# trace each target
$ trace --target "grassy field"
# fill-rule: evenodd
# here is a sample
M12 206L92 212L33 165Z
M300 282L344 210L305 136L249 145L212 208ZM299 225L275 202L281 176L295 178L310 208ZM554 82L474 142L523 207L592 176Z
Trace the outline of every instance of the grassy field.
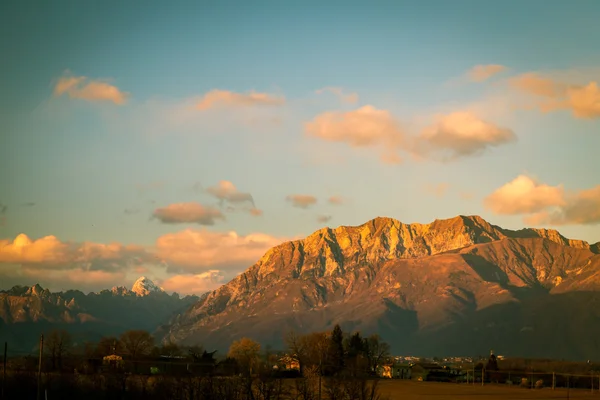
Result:
M557 389L553 391L549 388L535 390L499 385L476 385L428 382L420 382L401 380L386 380L380 382L380 389L382 394L391 400L422 400L426 399L443 400L456 400L461 399L478 400L544 399L589 399L600 398L600 394L596 389L592 395L591 390L575 390Z

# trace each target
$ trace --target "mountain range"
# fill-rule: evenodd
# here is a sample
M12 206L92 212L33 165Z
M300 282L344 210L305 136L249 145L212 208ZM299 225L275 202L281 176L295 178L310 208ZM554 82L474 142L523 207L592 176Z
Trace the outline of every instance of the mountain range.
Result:
M287 242L273 248L243 273L216 290L205 294L185 312L179 314L159 330L166 340L186 344L202 343L206 347L224 351L234 339L247 336L277 348L284 346L284 335L292 330L298 333L329 330L339 323L344 331L359 330L365 334L378 333L391 345L394 354L430 356L487 354L491 349L506 355L568 359L600 359L600 244L568 239L555 230L541 229L508 230L491 224L477 216L460 216L427 224L405 224L392 218L376 218L362 225L320 229L304 239Z
M66 329L79 341L90 340L94 341L105 335L117 335L129 329L143 329L151 332L175 314L181 312L198 300L198 296L187 296L182 298L176 293L169 295L147 278L142 276L133 285L131 290L121 286L116 286L109 290L86 294L77 290L71 290L53 293L37 284L31 287L16 286L8 290L0 291L0 342L7 341L11 350L25 353L30 351L36 344L40 334L51 329Z

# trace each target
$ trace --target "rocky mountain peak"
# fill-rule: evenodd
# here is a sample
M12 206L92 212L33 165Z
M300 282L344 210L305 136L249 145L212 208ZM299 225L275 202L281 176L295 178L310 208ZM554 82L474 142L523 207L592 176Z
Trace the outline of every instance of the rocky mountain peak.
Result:
M38 284L36 284L32 286L25 292L26 295L41 296L44 294L45 290Z
M138 296L145 296L150 294L158 292L163 292L163 289L157 286L153 281L146 277L142 276L136 280L132 287L131 291L135 293Z

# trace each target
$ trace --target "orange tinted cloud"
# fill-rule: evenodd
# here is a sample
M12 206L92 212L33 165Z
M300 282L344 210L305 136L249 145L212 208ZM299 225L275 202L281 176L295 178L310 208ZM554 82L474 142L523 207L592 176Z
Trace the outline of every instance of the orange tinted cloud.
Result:
M549 207L565 205L564 194L564 190L562 186L551 186L541 183L526 175L520 175L510 182L506 183L484 199L484 206L496 214L512 215L536 213L541 211Z
M232 270L242 270L252 265L270 249L286 240L261 233L254 233L244 236L238 234L234 231L226 232L212 232L204 230L196 230L188 229L180 232L163 235L157 239L155 247L156 256L167 263L170 271L185 271L193 273L201 273L209 269Z
M329 215L319 215L317 218L317 222L322 223L326 223L330 221L332 217Z
M317 198L311 195L293 194L295 195L290 195L286 197L286 200L292 203L293 206L296 207L305 209L317 203Z
M340 196L332 196L328 198L328 202L331 204L336 205L340 205L344 203L344 199Z
M478 154L490 147L494 147L516 141L516 136L510 129L501 127L487 121L481 119L471 112L455 112L450 114L438 116L435 124L423 130L420 136L420 151L426 154L436 150L445 152L449 159L465 156Z
M565 83L542 76L536 73L526 73L513 78L508 82L512 87L520 91L533 97L535 106L543 112L550 112L560 110L569 110L577 118L584 118L589 119L600 118L600 90L597 82L592 81L584 85Z
M44 285L48 285L64 289L69 289L87 287L93 287L97 289L107 289L117 284L121 284L126 278L126 273L122 271L114 271L92 270L77 268L70 270L43 270L32 268L28 266L23 266L20 271L22 276L36 282L43 281Z
M224 220L225 218L221 211L215 208L204 206L199 203L191 202L186 203L179 203L171 204L165 207L156 209L153 214L153 217L166 224L189 223L194 223L202 225L214 225L215 221L218 219Z
M33 240L24 234L20 234L13 240L0 240L0 263L22 264L30 269L53 269L58 270L65 269L100 270L111 271L122 270L132 265L155 261L153 257L140 246L131 245L127 246L117 243L103 244L88 242L79 243L71 242L63 242L54 236L48 236Z
M277 106L285 104L285 98L269 94L252 91L245 93L240 93L224 90L215 89L205 94L201 100L196 106L198 110L204 111L212 108L233 107L264 106Z
M305 124L305 131L307 135L329 141L336 142L344 142L354 147L365 147L381 145L392 145L396 146L404 141L404 134L398 123L388 111L384 110L380 110L370 105L366 105L353 111L345 112L325 112L315 117L312 121Z
M92 80L86 77L63 76L57 80L54 90L54 96L60 96L66 93L69 97L91 101L107 101L119 105L125 104L129 95L128 93L122 91L117 87L106 82L96 80Z
M214 290L220 286L226 281L220 270L210 270L199 274L191 275L174 275L163 281L162 280L161 287L167 291L171 291L187 295L200 295L206 292Z
M326 87L316 91L316 94L322 94L327 92L332 93L338 97L343 103L354 104L358 102L359 98L358 94L354 92L346 93L343 88L339 87Z
M589 189L570 191L565 191L562 185L552 186L541 183L525 175L520 175L512 181L507 183L495 191L484 200L484 205L493 212L497 214L515 215L522 214L527 215L525 219L526 223L537 225L547 224L556 225L579 224L600 224L600 185Z
M447 183L440 183L433 185L431 184L425 185L424 190L428 193L434 196L439 198L444 197L446 193L449 188L449 184Z
M550 79L541 76L535 73L526 73L521 75L514 77L509 80L509 84L518 89L538 96L551 97L558 97L566 88L562 85Z
M600 118L600 90L597 82L592 82L582 87L570 87L566 93L568 107L572 110L574 116L580 118Z
M470 80L474 82L481 82L485 81L498 74L506 70L506 67L501 65L495 64L489 64L487 65L477 65L468 71L467 75Z
M253 204L255 203L250 193L240 192L231 181L221 180L217 186L210 187L206 189L207 192L222 201L227 201L232 203L236 203L249 202Z
M555 225L559 225L600 224L600 185L589 189L566 193L564 204L551 210L545 210L535 214L525 219L529 223L536 225L548 224Z
M462 111L436 116L434 123L417 134L411 135L401 129L400 124L389 111L377 109L371 106L365 106L351 112L327 112L319 115L305 125L305 131L307 135L328 141L345 143L353 147L379 147L381 152L380 157L383 163L394 164L403 163L398 151L406 152L416 158L426 158L451 160L464 156L480 154L489 148L499 146L516 140L516 136L510 129L501 127L480 118L472 112Z

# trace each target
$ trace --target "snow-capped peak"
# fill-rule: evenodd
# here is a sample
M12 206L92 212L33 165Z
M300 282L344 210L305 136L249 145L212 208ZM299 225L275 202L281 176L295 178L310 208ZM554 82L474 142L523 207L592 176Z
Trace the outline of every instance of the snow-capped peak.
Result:
M153 292L160 292L165 291L156 285L149 279L143 276L142 275L133 285L131 291L135 293L138 296L144 296L148 295Z

